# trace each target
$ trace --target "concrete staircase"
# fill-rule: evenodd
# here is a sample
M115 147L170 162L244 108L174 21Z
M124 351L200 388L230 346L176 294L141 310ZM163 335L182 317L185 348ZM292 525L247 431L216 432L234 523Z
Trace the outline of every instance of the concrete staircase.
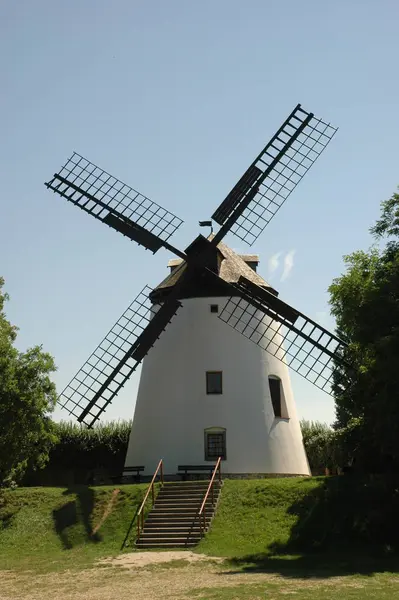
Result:
M142 533L136 543L137 548L161 548L192 547L199 543L201 536L200 527L197 516L210 481L187 481L175 483L165 483L157 496L154 506L148 515ZM206 531L213 517L220 493L221 485L218 481L214 481L214 503L212 507L211 492L206 503Z

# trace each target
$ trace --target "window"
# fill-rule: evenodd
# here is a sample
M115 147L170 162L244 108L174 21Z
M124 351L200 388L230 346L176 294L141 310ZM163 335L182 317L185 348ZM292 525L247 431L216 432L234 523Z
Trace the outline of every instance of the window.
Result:
M219 312L219 308L217 304L211 304L210 307L210 312L213 313L217 313Z
M206 394L222 394L222 372L208 371L206 374Z
M205 461L216 461L220 456L224 460L226 460L226 430L223 428L210 428L205 430Z
M274 376L269 376L269 386L272 404L274 412L275 417L280 418L282 417L282 407L281 380Z

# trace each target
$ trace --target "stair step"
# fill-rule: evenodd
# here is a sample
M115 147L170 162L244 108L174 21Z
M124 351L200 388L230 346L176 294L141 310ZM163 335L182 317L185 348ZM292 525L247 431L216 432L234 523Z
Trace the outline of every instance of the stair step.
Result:
M206 489L210 485L210 480L204 480L206 481L190 482L163 483L162 489ZM218 482L214 482L214 485L222 485Z
M190 520L195 520L198 516L198 510L194 510L170 509L162 509L155 511L151 511L146 519L159 518L169 519L168 518L174 519L178 519L182 518ZM206 518L212 514L213 511L207 510L205 514Z
M198 523L198 519L181 519L179 518L175 519L165 518L155 519L148 517L145 524L157 525L161 523L170 523L170 525L177 525L186 526L190 525L194 523ZM211 520L211 515L205 517L205 521L207 522Z
M210 481L209 479L205 480L192 481L180 482L167 482L162 485L163 489L168 489L175 488L173 489L181 488L185 489L194 488L204 488L209 487ZM223 484L218 481L214 481L214 486Z
M180 494L160 494L156 497L156 501L160 500L167 501L178 500L182 501L201 502L205 498L205 494L191 495L187 495L182 493ZM212 496L210 494L207 498L207 500L211 500ZM219 495L215 492L214 497L216 497Z
M163 532L145 532L145 531L140 534L140 539L151 540L151 541L158 540L166 540L168 541L176 539L180 541L188 540L200 539L200 533L189 534L178 532L171 532L167 531L162 533Z
M208 478L192 480L181 481L183 480L175 481L171 481L165 482L165 486L169 487L176 486L181 486L200 485L204 485L207 484L208 486L210 481L209 476Z
M178 492L173 491L165 493L160 492L156 498L184 498L196 500L200 499L205 497L205 492L192 493L184 492ZM214 496L217 496L219 494L219 490L214 490ZM212 493L208 494L208 498L212 498Z
M209 486L183 486L179 487L175 486L171 487L166 487L165 485L160 488L160 492L165 493L205 493ZM219 489L219 485L217 488L215 487L214 489Z
M198 533L202 531L199 525L196 527L175 527L168 525L157 527L151 527L145 526L142 533L155 533L153 534L162 533L177 533L181 535L188 533Z
M182 541L180 542L189 541L200 541L201 537L200 533L196 533L191 535L186 534L176 533L175 534L166 532L166 533L157 534L153 534L143 533L139 536L141 541L149 541L156 542L164 541L168 542L173 541Z
M158 504L171 504L175 503L182 504L186 504L189 506L195 505L196 506L200 506L203 501L202 497L196 498L198 499L179 497L181 498L174 498L176 497L170 498L163 497L161 498L157 498L154 505L155 506ZM206 504L212 504L212 498L208 498L206 501ZM214 504L217 500L216 496L214 498Z
M164 508L186 508L190 509L192 508L197 510L201 507L202 503L201 501L190 501L186 502L182 500L178 501L178 500L162 500L156 502L153 508L157 509ZM209 508L213 505L211 501L207 501L205 504L206 507Z
M155 500L156 502L160 500L163 501L171 501L176 500L181 501L202 502L205 497L205 493L195 495L191 494L190 495L181 493L182 494L178 494L172 493L174 494L158 494ZM217 498L219 495L219 493L215 491L214 498ZM213 495L209 495L206 500L211 500Z
M175 542L163 542L158 543L146 541L141 542L140 541L136 542L136 547L147 548L169 548L167 549L176 548L184 548L197 546L198 542L197 541L183 542L173 541Z
M171 515L173 516L168 515L164 516L156 515L149 515L145 522L148 523L159 523L164 522L170 523L174 525L180 523L185 525L194 524L199 521L198 517L196 515L192 516L185 516L180 517L179 515ZM205 517L208 521L211 517L210 513Z
M192 529L196 529L202 527L198 521L192 522L193 521L172 523L167 520L163 520L165 521L146 522L144 526L144 530L148 528L152 530L168 528L173 529L182 529L187 530Z
M206 490L209 486L209 479L206 481L186 481L182 483L181 482L177 483L164 483L162 487L163 490L196 490L194 489L201 490ZM214 487L222 485L220 483L215 481L214 483Z
M220 493L221 485L216 481L213 492L214 504L210 494L206 501L205 519L199 522L198 513L209 485L209 480L199 481L176 482L168 482L161 488L156 499L155 503L145 521L144 527L136 546L143 549L158 548L184 548L196 546L209 528Z
M202 528L198 522L194 524L192 523L180 523L158 522L153 523L146 523L144 527L145 530L172 529L175 530L199 530ZM210 519L205 522L205 527L209 527L210 523Z
M155 516L157 517L161 515L175 517L173 516L180 515L186 518L194 518L198 515L199 507L194 508L180 507L160 507L153 510L149 513L147 518ZM207 507L205 514L212 513L213 511Z
M182 522L172 523L168 520L163 520L165 521L146 522L144 528L145 529L149 528L154 530L163 528L178 529L182 529L186 530L191 529L200 529L200 524L197 522Z

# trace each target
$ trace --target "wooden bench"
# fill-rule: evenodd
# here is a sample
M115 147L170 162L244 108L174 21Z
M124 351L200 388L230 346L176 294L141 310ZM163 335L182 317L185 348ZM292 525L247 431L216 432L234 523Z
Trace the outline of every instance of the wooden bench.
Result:
M127 483L133 480L140 483L140 473L145 470L145 466L129 466L124 468L122 474L117 476L111 477L112 481L115 483Z
M212 464L210 465L178 465L178 471L177 475L180 475L182 478L182 480L187 480L188 472L200 472L209 474L209 478L211 478L212 473L216 465Z

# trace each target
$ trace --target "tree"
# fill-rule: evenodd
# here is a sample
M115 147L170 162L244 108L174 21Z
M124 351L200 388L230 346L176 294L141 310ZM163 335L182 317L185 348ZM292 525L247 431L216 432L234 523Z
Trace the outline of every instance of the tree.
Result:
M326 468L333 469L339 466L341 461L339 454L338 434L329 426L325 423L314 421L310 421L302 419L300 423L303 441L312 474L323 474Z
M24 352L19 352L14 345L18 330L6 318L3 308L9 296L3 292L4 279L0 277L0 486L12 480L18 480L23 474L28 466L32 468L40 468L46 463L50 447L57 440L49 415L54 408L56 401L56 389L49 376L55 370L54 360L48 353L44 353L41 346L36 346Z
M350 344L346 354L356 366L354 373L348 368L337 367L335 375L336 420L335 427L340 428L348 458L354 459L357 467L367 471L378 472L398 469L399 463L399 194L395 194L381 205L381 217L370 230L377 241L382 242L379 247L375 245L368 251L358 251L344 258L348 270L333 282L329 289L332 314L336 317L338 334Z

